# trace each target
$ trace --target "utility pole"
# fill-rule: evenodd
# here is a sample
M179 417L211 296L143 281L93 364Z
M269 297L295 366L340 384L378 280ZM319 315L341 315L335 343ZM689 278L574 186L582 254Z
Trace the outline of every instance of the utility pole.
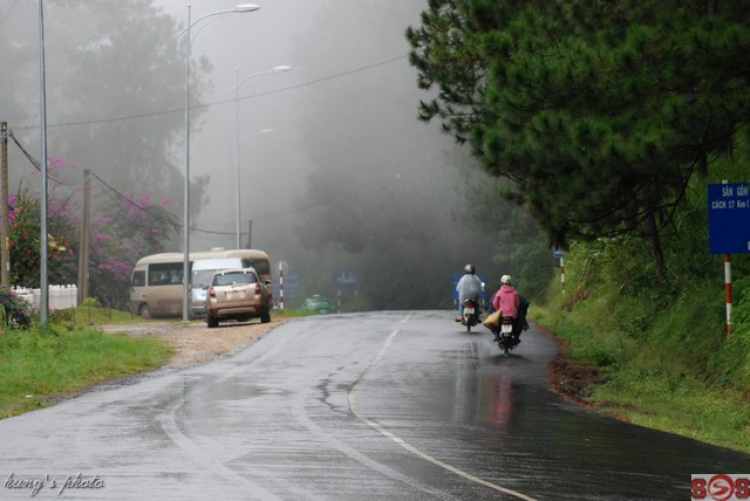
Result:
M0 122L0 138L1 142L0 165L0 228L0 285L6 287L10 287L10 270L9 251L8 247L9 239L8 204L8 137L9 131L7 122Z
M249 222L248 228L247 247L248 249L252 249L252 236L253 222L252 218Z
M90 210L91 182L90 169L84 169L83 209L81 231L78 272L77 304L82 305L84 300L89 296L89 261L90 239Z

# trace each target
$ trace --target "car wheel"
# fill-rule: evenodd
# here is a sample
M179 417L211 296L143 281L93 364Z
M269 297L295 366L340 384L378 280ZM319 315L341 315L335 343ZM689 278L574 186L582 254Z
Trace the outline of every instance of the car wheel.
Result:
M261 319L261 323L268 323L271 321L271 317L270 313L264 313L266 314L262 314L260 318Z
M145 304L141 306L139 310L139 314L142 318L147 319L152 319L152 314L150 308L148 305L149 304Z
M214 328L218 327L219 322L218 319L214 318L215 317L208 316L207 319L207 324L208 328Z

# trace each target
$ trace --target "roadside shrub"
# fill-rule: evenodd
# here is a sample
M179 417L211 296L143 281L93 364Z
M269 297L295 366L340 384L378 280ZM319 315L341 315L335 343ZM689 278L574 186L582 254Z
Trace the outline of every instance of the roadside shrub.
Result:
M17 296L15 292L5 287L0 287L0 306L4 328L15 329L28 329L31 325L32 315L31 307Z
M733 359L727 361L727 364L732 364L738 368L739 375L741 378L740 383L750 384L750 276L738 281L733 284L734 300L732 315L732 337Z

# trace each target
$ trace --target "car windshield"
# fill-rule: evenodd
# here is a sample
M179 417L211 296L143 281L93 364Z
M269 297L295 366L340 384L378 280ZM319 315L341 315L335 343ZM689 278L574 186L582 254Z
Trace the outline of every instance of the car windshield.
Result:
M216 275L214 279L214 285L248 284L252 283L257 281L255 276L251 273L242 273L238 272L236 273L231 273Z

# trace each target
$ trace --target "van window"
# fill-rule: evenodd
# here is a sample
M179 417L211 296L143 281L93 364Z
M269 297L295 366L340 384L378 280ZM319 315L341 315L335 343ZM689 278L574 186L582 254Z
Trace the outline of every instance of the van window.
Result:
M145 286L145 271L143 270L138 270L140 271L135 271L133 274L132 281L131 285L134 287L140 287Z
M157 285L181 284L182 281L184 263L157 263L149 265L148 283L150 286Z
M214 273L219 270L211 269L206 269L200 270L193 271L192 278L192 288L202 288L210 283L212 277Z
M265 259L242 259L242 264L244 268L254 268L257 273L262 276L265 275L270 275L270 268L269 261Z

